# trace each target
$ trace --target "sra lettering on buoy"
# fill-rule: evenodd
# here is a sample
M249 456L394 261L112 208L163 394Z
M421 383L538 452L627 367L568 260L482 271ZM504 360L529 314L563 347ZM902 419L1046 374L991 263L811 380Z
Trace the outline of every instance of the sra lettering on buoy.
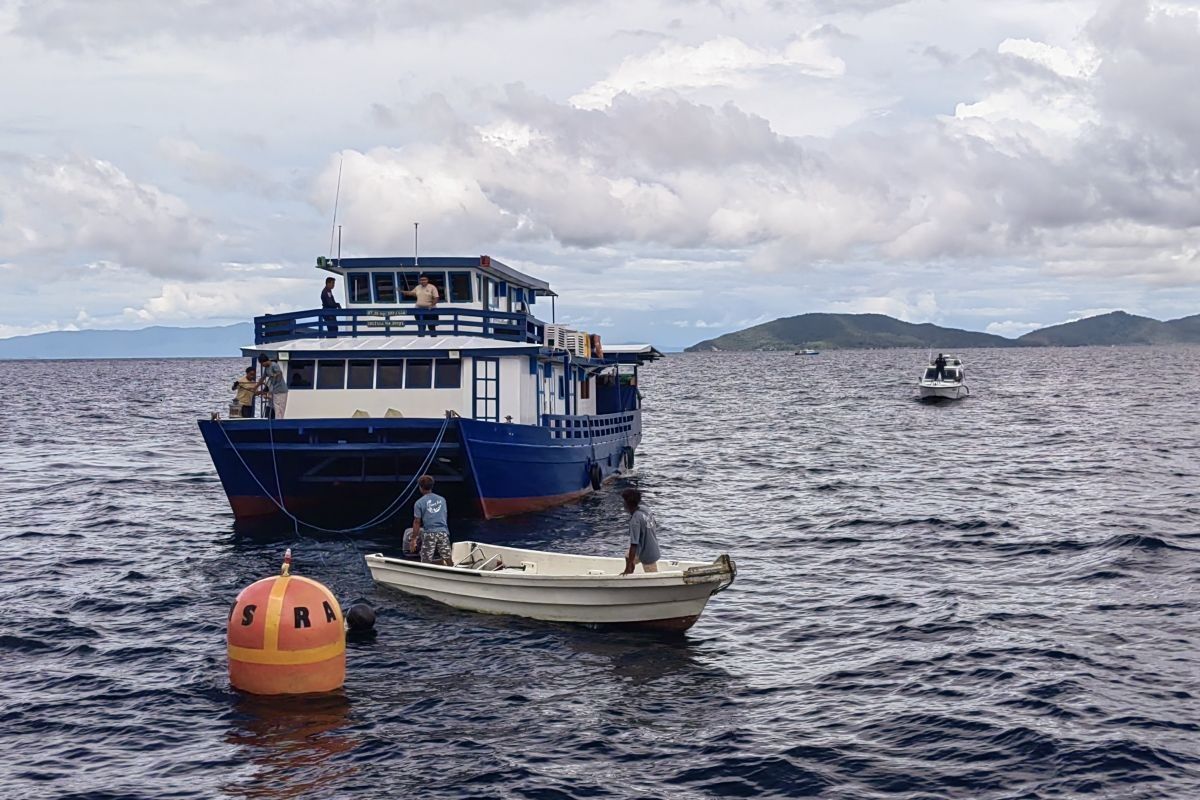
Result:
M345 626L341 609L333 594L322 584L307 578L290 574L291 552L288 548L279 575L254 582L239 594L230 611L227 632L230 684L243 691L263 695L302 694L328 692L342 688L345 677Z

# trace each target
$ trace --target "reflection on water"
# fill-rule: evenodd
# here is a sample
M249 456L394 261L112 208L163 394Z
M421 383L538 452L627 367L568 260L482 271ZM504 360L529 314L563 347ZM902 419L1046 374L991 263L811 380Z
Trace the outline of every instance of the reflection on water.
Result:
M353 734L347 730L351 707L349 699L341 692L319 696L279 697L259 697L238 693L234 706L235 711L225 738L226 742L239 748L250 768L247 774L241 774L221 787L223 792L236 797L273 798L289 798L326 795L332 787L347 780L358 770L351 759L336 757L351 753L355 745Z

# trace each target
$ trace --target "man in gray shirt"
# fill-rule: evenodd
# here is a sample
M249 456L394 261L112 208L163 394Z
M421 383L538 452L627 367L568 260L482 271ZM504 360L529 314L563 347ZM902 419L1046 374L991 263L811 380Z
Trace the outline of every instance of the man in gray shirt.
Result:
M422 496L414 505L413 538L420 541L420 560L425 563L439 563L446 566L451 566L451 548L449 538L447 515L447 502L443 497L433 492L434 478L429 475L422 475L418 482Z
M284 419L287 400L288 387L282 369L277 362L273 361L265 353L259 355L258 360L263 372L256 389L261 390L264 386L270 395L271 409L271 416L280 419Z
M661 558L657 538L657 527L655 518L651 512L641 506L642 495L639 490L630 488L624 491L622 497L626 509L630 514L629 528L630 534L630 546L625 558L626 563L623 575L632 574L637 563L641 562L643 572L657 572L657 561Z

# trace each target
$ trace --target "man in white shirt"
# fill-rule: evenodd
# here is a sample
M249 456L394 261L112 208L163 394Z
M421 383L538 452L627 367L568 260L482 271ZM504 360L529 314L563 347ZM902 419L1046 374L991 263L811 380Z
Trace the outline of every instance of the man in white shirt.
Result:
M418 279L418 284L413 290L402 290L403 295L414 297L416 301L415 314L418 326L418 335L425 335L427 327L431 335L436 334L436 322L438 315L433 312L440 298L440 294L436 286L431 283L426 275L422 274Z

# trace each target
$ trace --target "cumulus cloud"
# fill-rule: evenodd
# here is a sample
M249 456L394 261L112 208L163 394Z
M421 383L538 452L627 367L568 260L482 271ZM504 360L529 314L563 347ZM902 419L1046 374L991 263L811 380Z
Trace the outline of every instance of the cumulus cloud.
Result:
M988 333L1009 338L1016 338L1026 333L1046 327L1043 323L1035 322L1023 322L1009 320L1001 322L994 322L987 325L985 330Z
M136 182L111 162L82 156L59 158L16 158L0 163L0 173L7 189L0 196L0 248L11 262L51 270L109 260L157 275L198 273L200 256L211 235L210 225L193 214L185 201L150 184Z
M734 37L722 36L693 47L677 42L666 42L647 54L627 58L606 78L573 97L570 102L582 108L604 108L619 94L650 94L666 90L682 90L712 87L745 88L751 85L767 70L778 69L797 75L836 77L844 72L845 64L828 50L823 37L795 39L779 50L753 47Z
M330 39L366 35L385 31L420 30L430 26L453 25L499 15L525 16L554 5L548 0L455 0L452 4L435 0L293 0L287 3L246 3L233 0L205 0L201 2L144 3L139 0L107 0L102 4L89 0L25 0L17 5L15 32L53 47L109 49L142 42L215 40L235 40L276 35L307 39Z

